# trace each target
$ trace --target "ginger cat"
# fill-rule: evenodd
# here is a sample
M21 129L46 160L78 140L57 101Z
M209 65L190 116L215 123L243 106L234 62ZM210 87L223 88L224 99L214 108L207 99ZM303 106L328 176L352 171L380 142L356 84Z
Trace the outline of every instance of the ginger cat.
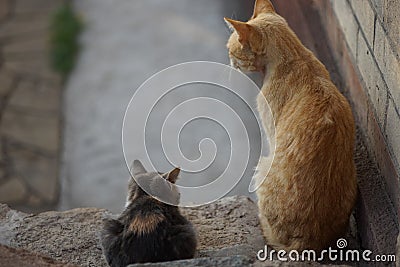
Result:
M351 108L346 100L331 81L329 74L324 66L301 42L282 17L277 14L269 0L258 0L255 5L254 14L247 23L225 19L234 31L228 42L229 56L233 66L245 71L260 71L265 74L264 83L257 101L263 126L267 134L271 134L275 125L275 136L270 136L276 149L272 164L269 171L271 158L263 158L257 168L257 179L265 179L257 191L260 221L267 243L276 249L293 250L300 250L308 249L321 250L332 244L345 233L356 198L357 193L356 172L353 157L355 129ZM266 117L268 107L265 103L265 98L269 104L274 118Z

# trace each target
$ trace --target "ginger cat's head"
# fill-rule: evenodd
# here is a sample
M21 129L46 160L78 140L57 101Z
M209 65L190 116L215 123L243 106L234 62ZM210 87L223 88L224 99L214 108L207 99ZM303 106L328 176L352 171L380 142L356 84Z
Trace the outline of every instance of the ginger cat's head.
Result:
M238 68L244 71L263 71L268 62L265 61L273 60L279 53L279 43L281 43L283 38L282 31L285 32L288 28L286 21L276 13L272 3L268 0L256 0L253 16L248 22L242 22L233 20L228 18L224 18L229 27L233 30L233 32L228 41L227 46L232 67Z

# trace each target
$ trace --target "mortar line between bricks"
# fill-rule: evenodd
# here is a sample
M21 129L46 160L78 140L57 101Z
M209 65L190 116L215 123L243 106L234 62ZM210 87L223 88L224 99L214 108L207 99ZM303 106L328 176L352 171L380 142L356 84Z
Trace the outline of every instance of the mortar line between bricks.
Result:
M367 97L367 102L369 107L372 107L372 113L374 117L374 119L378 125L378 130L380 134L383 138L383 141L391 159L394 167L396 168L395 173L396 171L397 176L399 176L399 174L397 170L400 166L395 157L391 147L388 142L386 132L386 127L384 124L385 128L381 127L377 119L376 109L375 109L369 94L366 91ZM387 103L388 103L386 108L387 110L385 116L385 122L387 119L387 114L390 98L393 102L394 109L397 115L400 119L399 113L395 105L394 106L394 101L392 97L389 92L390 91L386 91L387 93ZM365 86L365 82L361 75L360 81L363 87ZM369 120L369 112L367 112L367 123ZM369 136L364 136L369 140L370 144L372 140L370 140Z
M393 97L390 92L387 93L390 95L388 95L392 101L393 102L393 106L397 116L400 118L400 113L398 107L397 107Z
M359 79L363 88L364 93L368 96L367 101L368 105L372 107L372 112L375 120L378 118L375 113L375 109L372 103L368 93L364 88L366 88L364 80L357 65L356 60L354 62L354 56L349 52L350 57L352 60ZM393 165L396 169L396 174L399 175L397 171L400 165L395 158L394 154L388 144L385 132L383 127L378 127L379 131L383 138L384 145L388 151L388 154L391 159ZM389 96L394 101L392 97L388 86L385 80L383 79L381 70L378 67L382 80L383 80L387 96L386 99L387 104L385 117L384 119L386 122L387 118L389 100ZM358 25L358 30L357 35L361 31L363 35L365 41L365 36L360 27L359 22L355 16L356 21ZM345 38L343 39L347 50L350 51L348 43ZM358 43L358 39L357 37L356 56L357 58L358 56L359 47ZM394 104L395 111L400 118L399 113L397 109ZM364 135L365 140L369 140L369 136ZM334 16L338 19L336 13L334 12ZM374 61L376 65L376 59L373 57ZM368 43L367 44L368 49L370 50ZM352 11L354 15L354 10L352 10ZM342 30L339 28L340 32ZM350 6L352 9L351 5Z
M367 87L366 86L364 79L359 70L357 64L357 60L359 51L358 38L358 34L360 34L361 28L359 22L356 17L355 15L354 17L356 18L358 26L357 29L357 36L356 40L357 44L356 47L356 56L355 60L354 57L350 52L349 54L352 59L353 63L355 62L354 66L357 66L356 68L360 81L362 85L363 89ZM384 90L386 91L386 100L387 107L385 104L385 112L384 123L382 127L378 127L382 136L384 137L384 141L387 147L388 145L386 141L384 128L387 118L387 113L389 101L389 96L390 92L385 80L383 78L383 74L380 72L381 77L384 82L384 86L385 86ZM372 108L372 112L374 116L374 120L378 122L377 118L378 118L375 107L372 102L371 98L367 90L363 90L364 92L368 97L367 96L368 105ZM351 51L348 43L346 39L347 38L343 38L345 46L348 51ZM349 5L351 9L352 7L349 0L345 0ZM336 13L335 12L333 13L337 20L338 20ZM352 11L353 15L354 15L354 11L352 8ZM365 36L363 32L363 37L365 40ZM376 63L377 63L375 59L374 57L375 64ZM367 122L368 120L368 113L367 115ZM395 111L399 114L397 110ZM367 48L370 50L370 47ZM338 29L342 31L340 28ZM379 72L380 70L378 66Z
M372 42L373 40L372 48L373 46L373 50L375 53L375 44L376 30L376 26L377 16L374 12L374 26L373 26L374 28L373 33L373 37Z
M370 95L368 91L363 89L367 87L367 86L364 79L359 70L356 62L357 62L358 55L359 51L358 47L358 34L360 34L360 27L357 27L357 37L356 54L356 58L354 58L353 54L349 53L349 55L351 59L356 71L358 75L358 78L362 86L363 90L367 97L368 106L372 107L372 112L376 121L378 122L377 118L378 118L377 112L373 103ZM385 92L386 90L386 101L388 105L388 101L389 93L389 89L385 81L384 88ZM380 129L382 136L386 136L384 134L383 127L385 124L386 117L387 117L385 113L384 123ZM351 51L348 43L346 39L344 37L344 43L348 51ZM385 107L386 112L388 109L388 107ZM367 122L368 120L368 113L367 115ZM382 76L382 80L384 80ZM338 19L337 16L336 19Z
M392 146L389 145L387 139L386 128L385 131L381 133L384 138L383 137L383 141L391 159L394 167L395 168L395 172L397 175L398 178L400 174L398 171L400 168L400 162L398 162L393 151L393 150ZM391 95L388 95L388 107L389 105L389 101L392 101L393 107L396 114L399 119L400 119L400 114L398 111L393 99ZM386 121L387 120L388 110L385 117Z
M386 132L388 112L389 106L389 101L390 93L388 91L390 90L387 90L386 93L385 109L384 113L385 112L383 127L383 131Z
M367 102L369 109L370 107L374 117L374 119L378 125L381 131L381 133L384 137L384 128L383 130L384 124L381 126L379 122L379 118L377 109L376 109L372 99L372 97L368 91L365 91L365 93L367 97ZM367 88L366 82L359 71L357 71L358 75L360 75L360 82L363 88ZM389 93L387 87L385 88L386 96L386 102L389 97ZM367 113L367 122L369 118L368 116L370 116Z
M360 33L360 27L357 27L356 40L356 55L355 62L356 64L359 53L359 43L358 39L359 40L358 36ZM345 41L347 48L348 49L349 49L349 47L347 43L347 41L343 36L343 38ZM351 53L349 51L350 56L352 57ZM351 51L351 50L347 50L350 51ZM358 70L358 67L357 68Z
M397 45L392 39L389 35L383 23L378 15L377 15L378 13L375 7L371 1L372 0L368 0L369 3L374 13L374 14L380 25L383 30L385 37L389 40L389 44L391 52L392 52L398 61L400 61L400 56L397 52L393 50ZM352 11L354 15L354 10L352 10ZM356 17L355 15L354 17Z

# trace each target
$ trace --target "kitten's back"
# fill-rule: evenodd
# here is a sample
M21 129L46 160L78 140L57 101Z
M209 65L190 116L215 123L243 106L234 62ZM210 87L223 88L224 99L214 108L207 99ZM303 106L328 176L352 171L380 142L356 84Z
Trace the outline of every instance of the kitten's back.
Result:
M103 251L107 261L111 267L120 267L135 263L158 262L192 258L195 254L197 243L196 234L192 225L186 218L181 215L178 207L173 205L167 204L149 195L138 185L134 179L131 178L129 187L128 204L122 214L116 219L109 219L105 220L103 229L101 236ZM147 173L141 163L136 162L136 169L133 174L142 181L146 181L149 190L155 190L162 193L162 195L173 201L178 201L177 197L179 196L177 189L169 185L167 181L175 183L180 169L175 169L167 174L151 173ZM169 195L173 196L168 198Z

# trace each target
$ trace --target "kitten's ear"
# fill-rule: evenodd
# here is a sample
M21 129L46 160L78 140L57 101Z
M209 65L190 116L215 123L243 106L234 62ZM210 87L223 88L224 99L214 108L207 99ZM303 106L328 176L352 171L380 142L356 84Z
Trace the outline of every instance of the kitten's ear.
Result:
M275 10L270 0L256 0L256 1L253 14L252 19L256 18L259 14L266 13L275 13Z
M228 18L224 18L226 22L232 26L236 31L239 37L239 41L242 45L242 46L247 44L251 46L252 51L258 54L262 53L262 36L258 29L251 25L247 23L234 20Z
M134 160L134 162L133 162L131 170L133 175L135 175L142 174L147 172L143 165L142 164L139 160Z
M174 184L175 184L176 180L177 181L179 173L180 173L180 168L176 168L171 171L165 174L164 175L165 178L170 182Z

